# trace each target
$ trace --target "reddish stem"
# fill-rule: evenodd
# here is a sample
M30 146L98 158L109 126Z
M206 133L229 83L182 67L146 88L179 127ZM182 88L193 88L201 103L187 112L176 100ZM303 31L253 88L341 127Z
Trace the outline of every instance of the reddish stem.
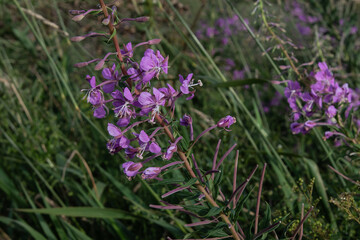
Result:
M112 40L116 49L117 55L119 60L121 64L121 70L124 76L128 75L126 70L124 62L119 45L119 43L116 33L112 38ZM106 18L109 16L106 5L103 0L99 0L100 5L101 5L104 16ZM110 21L108 25L109 30L110 32L110 36L112 35L114 31L114 27L111 21ZM126 79L127 82L130 87L132 86L132 83L130 79Z

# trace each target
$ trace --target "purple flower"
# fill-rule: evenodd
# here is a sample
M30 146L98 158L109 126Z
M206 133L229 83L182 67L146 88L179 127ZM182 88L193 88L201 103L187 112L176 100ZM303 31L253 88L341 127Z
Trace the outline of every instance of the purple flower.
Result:
M180 119L180 125L185 126L190 126L192 123L192 119L190 115L185 114L183 117L183 118Z
M160 53L158 50L155 55L154 51L151 49L147 49L145 52L144 56L141 60L140 64L140 68L144 71L142 80L145 83L149 82L152 78L156 77L158 78L161 71L163 71L166 75L168 72L168 57L164 58Z
M288 85L284 90L284 94L288 99L291 98L296 98L299 94L301 92L301 88L299 83L294 81L290 81L289 80Z
M128 176L129 180L133 177L137 175L138 174L140 169L142 168L142 164L140 163L135 163L131 161L122 164L122 168L123 168L125 174Z
M221 127L225 129L226 127L228 128L233 124L236 122L236 118L229 115L219 120L217 124L217 127Z
M206 36L210 38L214 37L217 32L215 28L213 27L208 27L206 30Z
M120 151L120 150L128 148L130 143L130 140L124 136L120 129L113 124L109 123L107 129L110 135L114 137L113 139L109 140L108 144L107 142L107 147L110 153L112 154Z
M356 34L358 30L359 29L355 26L353 26L352 28L351 26L350 33L351 34Z
M202 86L202 84L201 80L197 80L199 81L195 84L194 85L194 80L192 79L193 75L191 72L186 78L185 80L182 75L179 75L179 80L181 84L180 89L183 94L191 94L191 96L186 99L188 100L193 99L195 90L194 91L190 91L189 89L191 86L191 88L198 85L201 86Z
M155 140L150 138L146 133L146 132L142 130L138 136L136 133L139 143L139 150L137 155L136 156L141 159L143 158L142 154L143 155L145 151L149 151L156 154L160 152L161 152L161 148L159 146L155 141Z
M233 80L240 80L244 78L245 70L234 70L233 75Z
M329 92L330 87L334 85L335 81L334 77L333 76L325 62L319 62L318 65L320 69L315 75L316 83L311 85L311 88L314 92L327 93Z
M174 141L176 142L170 143L170 145L167 149L163 156L163 159L168 160L170 160L175 152L177 152L177 146L178 142L183 138L181 136Z
M337 109L332 105L331 105L327 108L326 113L326 114L328 118L332 118L336 115L337 111Z
M93 105L97 105L103 102L104 99L103 94L97 87L96 84L96 80L95 76L89 77L91 76L87 76L87 80L89 81L91 88L92 89L88 90L87 97L87 102L88 102Z
M163 88L157 89L164 94L164 99L167 100L168 103L167 106L172 107L174 106L175 101L179 94L179 92L174 89L170 84L167 84L168 87L167 88Z
M120 80L122 75L122 74L117 71L115 71L117 65L113 64L112 68L104 68L102 71L102 77L103 75L104 79L111 80ZM116 85L116 82L111 82L113 83L106 84L102 86L103 91L106 93L111 93L114 89Z
M333 136L335 132L333 131L326 131L324 135L323 139L326 140Z
M309 120L304 123L304 127L305 133L306 133L316 126L317 126L317 123L315 121Z
M92 77L91 78L88 74L86 78L89 82L91 87L91 89L84 89L81 91L87 91L85 98L87 95L87 102L88 102L93 105L93 106L94 114L93 112L94 117L99 118L103 118L106 116L107 112L107 108L104 103L104 97L102 92L96 84L96 80L94 76Z
M296 26L301 35L307 36L312 34L312 29L308 26L304 26L303 24L299 23L297 23Z
M131 58L133 57L133 52L132 43L131 42L127 43L125 46L124 44L124 48L125 49L121 50L121 54L124 56Z
M130 90L126 87L123 93L122 93L118 90L117 90L111 94L114 99L113 104L115 108L114 110L116 118L117 117L119 117L119 121L117 123L120 127L124 127L128 125L130 122L131 117L135 117L135 111L131 104L133 104L135 99Z
M164 106L165 103L164 94L159 91L158 89L154 88L153 89L153 95L148 92L142 92L139 97L138 100L139 102L142 106L141 114L145 115L149 113L150 112L152 112L151 116L150 123L155 123L154 119L155 119L156 114L160 114L160 106Z
M295 123L291 123L290 128L293 134L305 133L304 132L304 125L303 123L293 122Z
M97 118L104 118L106 116L107 112L105 109L105 105L101 105L101 106L96 107L94 110L93 116Z
M157 177L161 172L161 168L159 167L149 167L143 171L142 176L143 179L153 179Z

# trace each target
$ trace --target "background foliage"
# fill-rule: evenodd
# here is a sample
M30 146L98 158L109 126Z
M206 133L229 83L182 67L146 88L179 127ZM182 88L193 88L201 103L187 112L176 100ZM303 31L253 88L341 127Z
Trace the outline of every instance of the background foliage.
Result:
M223 137L221 155L236 142L240 153L238 180L242 182L256 165L269 164L264 183L260 216L269 218L273 222L284 217L280 232L288 238L300 220L301 204L305 202L305 210L316 207L304 226L304 239L357 239L360 234L359 225L355 220L348 220L351 212L359 220L359 188L330 171L329 164L353 179L359 179L359 158L345 147L334 148L332 141L323 142L321 129L306 135L291 135L286 99L280 97L278 106L269 104L278 92L282 94L282 87L263 82L296 78L295 72L283 70L283 55L265 27L263 17L277 25L276 34L288 36L297 48L286 46L300 64L310 63L300 68L302 72L313 70L317 62L324 61L332 67L337 79L355 88L359 85L360 50L359 33L349 34L352 27L359 26L360 3L353 1L299 1L307 14L320 17L320 21L310 26L313 32L307 36L301 35L296 27L297 19L288 12L291 5L276 0L255 9L252 1L232 1L234 8L225 1L116 1L120 15L125 17L150 16L151 20L144 24L125 24L117 31L123 42L139 42L154 38L162 38L160 50L169 55L169 74L159 85L176 80L178 74L194 73L205 85L191 102L180 102L177 106L178 119L182 113L191 113L196 124L195 136L223 116L230 114L236 116L238 121L230 134L219 131L206 135L196 147L195 155L199 164L205 169L210 168L218 137ZM105 147L108 136L106 132L106 121L95 119L80 90L87 87L85 74L100 75L91 68L75 69L72 64L100 55L113 46L94 38L80 44L70 42L70 37L101 28L96 16L80 23L72 22L67 10L93 8L97 1L26 1L0 1L0 184L0 239L164 239L168 236L180 238L197 229L182 226L192 221L191 216L175 211L161 211L150 208L149 204L159 204L160 196L172 188L164 184L143 181L139 178L129 182L119 169L124 160L122 154L110 156ZM212 27L218 18L238 16L249 19L250 29L231 36L229 45L216 53L213 49L222 48L217 38L199 39L195 33L203 22ZM256 191L261 174L255 174L244 195L250 194L243 207L241 214L244 229L251 229L256 201ZM222 191L231 195L234 152L223 166ZM245 80L234 80L232 72L226 69L226 58L233 59L238 69L245 69ZM50 214L30 213L17 209L42 209L60 207L88 207L56 210ZM182 194L175 194L173 200L182 199ZM345 24L339 25L340 19L345 19ZM323 27L326 34L318 34ZM267 49L268 58L261 48Z

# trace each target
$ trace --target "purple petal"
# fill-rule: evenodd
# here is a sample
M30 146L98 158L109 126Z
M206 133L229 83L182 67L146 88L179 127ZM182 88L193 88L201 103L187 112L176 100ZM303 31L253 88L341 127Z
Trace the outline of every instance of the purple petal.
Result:
M165 95L159 91L159 90L154 87L153 89L153 93L155 97L157 103L159 103L161 100Z
M120 138L120 142L119 143L120 147L125 148L127 148L129 146L130 142L130 140L124 136Z
M108 83L110 84L106 84L102 86L103 91L106 93L110 93L114 90L116 83Z
M146 83L150 81L151 79L155 77L156 73L155 71L148 71L150 72L145 72L143 73L143 77L142 79L144 83Z
M97 108L94 110L94 117L99 118L104 118L106 116L106 112L103 106L101 106Z
M154 55L155 55L153 50L151 49L147 49L144 54L144 56L151 57Z
M112 74L109 68L104 68L102 71L102 75L104 78L109 80L112 79Z
M321 71L325 71L328 70L328 67L326 63L324 62L319 62L318 65Z
M140 64L140 68L144 71L149 71L155 67L156 67L154 60L150 57L145 56L145 57L142 58Z
M130 118L121 118L117 121L117 125L120 127L124 127L128 126L128 125L130 122Z
M148 135L147 135L145 131L142 130L139 135L139 137L138 135L140 141L146 143L150 141L150 139Z
M130 90L126 87L124 90L124 94L125 98L131 102L134 100L132 94Z
M96 86L96 80L95 76L92 76L90 80L89 81L91 88L95 88Z
M155 104L154 103L154 101L151 94L147 92L142 92L140 95L138 100L140 104L144 106L149 105Z
M155 153L155 154L161 152L161 150L160 146L156 143L154 143L154 142L150 144L149 148L150 152Z
M112 123L108 123L108 125L107 129L110 135L114 137L116 137L122 134L121 130L113 124Z

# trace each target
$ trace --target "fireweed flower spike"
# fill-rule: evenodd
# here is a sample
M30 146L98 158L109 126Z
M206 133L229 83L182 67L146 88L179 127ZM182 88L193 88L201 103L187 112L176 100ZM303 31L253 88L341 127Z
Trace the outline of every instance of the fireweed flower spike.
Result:
M180 189L186 189L207 201L213 207L219 208L216 198L201 182L202 175L196 176L183 149L178 145L183 136L174 137L173 128L169 126L171 121L161 112L162 108L168 108L168 110L175 110L175 101L183 95L189 95L188 100L194 97L193 87L202 85L201 80L194 84L193 74L188 74L185 80L181 75L179 88L169 84L162 88L150 87L152 78L159 78L161 73L168 74L168 58L157 50L147 49L140 61L133 60L135 48L139 50L140 46L158 44L161 40L155 39L139 43L134 46L130 41L120 49L120 45L113 26L121 22L114 8L110 9L101 0L100 2L105 19L103 23L107 25L117 52L109 52L101 59L95 59L88 62L76 64L81 67L97 61L96 70L102 69L102 82L97 85L95 77L87 77L91 87L86 96L95 109L94 117L105 117L107 112L107 105L112 104L117 125L108 122L108 132L111 138L106 145L111 155L122 150L129 159L141 159L146 158L143 162L129 161L121 165L122 170L129 180L140 174L143 179L154 179L161 180L159 175L173 165L180 164L196 181L193 186L180 187ZM228 116L219 121L216 125L209 128L199 135L195 142L212 129L219 127L227 129L235 122L235 118ZM239 237L229 218L224 212L220 212L214 219L222 218L228 227L226 231L230 231L235 240L239 240ZM158 160L161 155L165 160L170 161L177 156L181 161L172 162L162 167L149 165ZM164 153L155 139L166 135L171 140ZM116 55L120 63L121 74L114 63L111 67L104 65L108 61L112 61L111 55ZM191 127L191 139L193 139L192 120L190 116L185 115L180 123ZM74 11L73 13L79 15L74 20L81 20L84 16L93 11ZM149 136L146 121L153 124L158 123L155 130ZM164 195L168 196L177 192L179 187ZM147 21L147 18L136 18L138 22ZM148 115L148 119L134 120ZM138 133L131 132L134 127ZM142 171L145 165L150 164ZM134 19L128 19L129 23ZM82 40L80 37L74 40Z
M292 110L292 121L290 127L293 134L306 134L313 128L319 126L332 126L339 129L342 124L338 124L336 116L342 113L344 108L351 110L353 106L359 106L359 96L357 92L349 88L348 84L343 84L342 86L338 83L325 62L318 63L319 70L309 75L309 79L313 81L310 87L309 91L305 91L298 82L290 81L288 83L288 87L285 88L284 94L287 98L289 105ZM324 139L328 139L330 134L328 131L325 135ZM346 109L345 114L345 119L349 117L349 113Z

